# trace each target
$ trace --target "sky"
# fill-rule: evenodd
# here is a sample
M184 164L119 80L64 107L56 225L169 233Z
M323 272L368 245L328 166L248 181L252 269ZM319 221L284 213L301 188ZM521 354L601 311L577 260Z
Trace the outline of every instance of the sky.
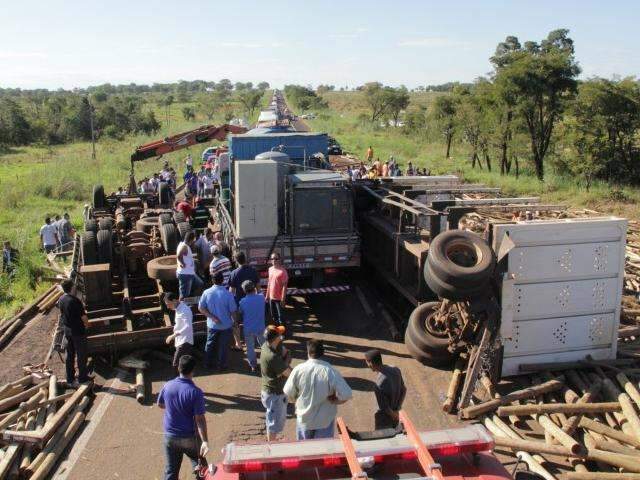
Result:
M102 84L170 82L195 79L267 82L279 88L287 82L308 85L329 84L338 87L352 87L371 81L409 88L452 81L469 82L491 71L489 60L497 44L508 35L516 35L522 43L527 40L541 41L554 28L568 28L575 43L577 59L583 69L582 78L640 75L640 5L637 1L515 1L485 0L481 1L357 0L275 0L267 1L177 0L112 0L99 2L92 0L0 0L0 88L71 88Z

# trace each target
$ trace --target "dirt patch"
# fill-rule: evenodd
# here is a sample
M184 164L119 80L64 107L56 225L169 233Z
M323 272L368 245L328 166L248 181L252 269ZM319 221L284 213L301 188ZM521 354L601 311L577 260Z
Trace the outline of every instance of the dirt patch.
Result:
M0 386L23 376L22 367L27 364L39 364L43 362L50 348L52 337L56 327L58 315L58 309L52 309L47 315L37 314L0 353ZM64 380L64 365L55 352L48 364L59 379Z

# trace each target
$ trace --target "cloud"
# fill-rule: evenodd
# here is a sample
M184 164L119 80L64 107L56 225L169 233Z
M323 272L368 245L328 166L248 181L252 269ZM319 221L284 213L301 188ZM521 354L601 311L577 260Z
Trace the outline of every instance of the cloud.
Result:
M354 31L345 33L336 33L327 35L329 38L340 39L352 39L360 37L363 34L369 31L369 29L364 27L357 27Z
M14 59L37 58L44 58L46 54L39 52L34 52L4 51L0 51L0 59Z
M219 45L225 48L236 48L249 49L272 48L280 48L285 45L281 42L262 43L248 42L223 42L219 44Z
M422 37L420 38L416 38L404 40L397 43L397 46L402 47L413 47L430 48L453 47L465 47L471 44L468 42L456 40L444 37Z

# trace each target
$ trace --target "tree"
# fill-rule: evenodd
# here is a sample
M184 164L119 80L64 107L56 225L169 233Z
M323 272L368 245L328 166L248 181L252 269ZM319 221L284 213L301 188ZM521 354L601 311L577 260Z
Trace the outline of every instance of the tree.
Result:
M16 102L8 98L2 98L0 101L0 144L9 145L26 145L32 140L31 133L31 127L20 105Z
M393 94L393 89L390 87L384 87L380 82L369 82L362 86L361 88L363 92L365 101L371 112L370 119L372 123L379 119L386 113Z
M390 92L388 100L387 110L393 119L395 127L397 126L399 121L399 117L402 111L404 111L409 105L410 101L410 97L407 88L403 86Z
M269 89L270 86L268 82L263 81L257 84L257 89L264 91L265 90Z
M166 124L168 127L169 123L169 110L170 106L174 103L174 99L173 95L168 95L166 96L161 98L158 102L158 106L163 106L165 110L165 114Z
M497 66L496 81L509 85L514 96L517 111L524 119L530 138L530 147L537 177L544 180L544 159L548 151L554 127L571 98L575 95L577 88L576 76L581 72L574 58L573 42L568 36L568 30L554 30L539 45L534 42L527 42L524 49L513 49L503 54Z
M260 105L263 96L263 92L259 90L254 90L245 90L241 91L238 95L238 99L243 106L248 115L252 116L254 112Z
M436 122L440 128L445 139L446 145L446 158L450 158L450 151L456 125L456 109L457 105L456 98L452 95L445 94L437 97L436 98L433 105L433 115Z
M193 108L189 106L184 106L181 111L184 119L188 121L196 119L195 118L195 112Z

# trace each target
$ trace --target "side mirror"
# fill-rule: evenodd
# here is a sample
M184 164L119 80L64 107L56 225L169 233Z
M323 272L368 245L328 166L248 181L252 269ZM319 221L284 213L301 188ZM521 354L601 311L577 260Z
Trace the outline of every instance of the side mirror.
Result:
M515 474L515 480L545 480L543 476L537 473L526 471L517 471Z

